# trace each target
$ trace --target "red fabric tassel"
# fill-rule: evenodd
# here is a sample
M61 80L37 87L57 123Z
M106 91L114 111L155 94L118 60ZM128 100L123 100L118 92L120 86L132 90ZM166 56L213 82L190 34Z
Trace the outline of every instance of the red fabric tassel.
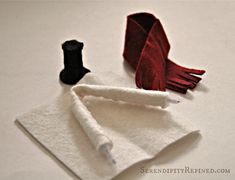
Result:
M125 40L125 45L123 54L124 58L136 71L135 79L137 87L150 90L158 90L165 91L165 87L166 88L182 93L186 93L188 89L192 89L196 87L197 83L202 79L196 75L201 75L206 72L203 70L191 69L178 65L172 61L168 59L169 49L170 51L170 45L162 25L160 21L156 17L151 14L147 13L136 13L138 14L129 15L127 18L127 24Z

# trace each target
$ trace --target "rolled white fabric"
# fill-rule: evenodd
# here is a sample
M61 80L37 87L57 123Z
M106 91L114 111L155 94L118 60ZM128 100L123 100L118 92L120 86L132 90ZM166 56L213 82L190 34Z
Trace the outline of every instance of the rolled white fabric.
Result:
M144 105L161 106L159 107L165 108L168 104L168 92L153 91L149 91L141 89L128 88L111 86L99 85L94 85L80 84L71 88L72 103L73 101L72 110L74 115L79 122L85 132L97 150L106 156L111 162L115 163L115 161L112 157L110 151L113 147L113 143L105 133L102 128L93 117L86 107L82 102L80 98L85 97L83 96L89 95L111 99L115 101L123 101L129 103Z
M80 98L72 89L71 93L73 105L72 106L72 110L75 117L79 122L85 132L97 150L101 150L99 149L103 146L101 145L107 144L109 147L111 149L113 145L112 142L105 133L102 128L93 117L86 107L82 102L80 99Z
M101 85L94 85L80 84L74 87L73 86L72 91L77 93L77 94L82 96L89 95L100 97L102 97L116 101L123 101L129 103L137 104L142 105L146 105L159 106L163 108L167 107L168 105L168 97L169 93L168 92L139 89L130 88Z

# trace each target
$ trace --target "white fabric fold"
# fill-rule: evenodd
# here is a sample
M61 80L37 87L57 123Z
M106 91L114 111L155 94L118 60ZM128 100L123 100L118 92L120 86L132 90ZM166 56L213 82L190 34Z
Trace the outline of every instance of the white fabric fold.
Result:
M168 105L168 97L169 93L168 92L158 91L139 89L130 88L124 87L119 87L103 85L92 85L80 84L76 86L75 86L71 89L71 93L73 97L77 94L79 96L91 95L94 96L98 97L102 97L116 101L123 101L129 103L137 104L142 105L146 105L159 106L165 109Z
M162 109L166 104L167 94L162 94L158 97L150 92L146 94L143 90L130 89L122 87L104 86L98 86L98 84L121 84L125 84L125 80L119 80L122 78L109 74L109 78L105 75L88 73L81 81L81 85L75 86L72 90L72 97L76 99L71 101L71 91L60 96L49 104L42 106L22 115L17 117L17 121L21 126L55 156L66 166L83 180L102 180L111 179L115 177L123 171L138 162L153 158L161 151L168 146L183 137L191 133L198 131L191 123L169 107L166 109ZM103 142L113 144L112 153L116 161L115 165L111 166L101 154L96 150ZM90 126L94 127L93 132L89 135ZM152 98L160 99L164 100L157 102L153 101ZM87 126L86 122L88 119L93 121ZM96 133L102 136L93 138ZM129 81L127 84L130 88L132 86ZM113 90L110 93L109 88ZM103 79L102 83L99 79Z
M82 103L81 99L85 96L91 95L91 96L107 98L116 101L122 101L128 103L136 104L141 105L146 105L159 106L165 108L168 104L168 93L159 91L149 91L141 89L128 88L111 86L99 85L91 85L81 84L71 88L72 106L72 110L76 118L91 141L97 150L102 153L103 152L110 160L112 156L109 151L113 148L113 144L108 135L104 132L102 128L97 122L83 103ZM103 148L107 145L107 151L103 151Z
M72 100L72 110L75 117L78 121L85 132L97 150L100 151L100 149L103 145L107 145L111 149L113 145L112 142L105 133L102 128L93 117L90 112L82 102L80 98L82 98L84 95L85 92L88 95L93 93L91 92L87 92L86 86L87 87L89 90L90 85L87 86L83 85L83 86L78 85L76 88L72 88L71 92Z

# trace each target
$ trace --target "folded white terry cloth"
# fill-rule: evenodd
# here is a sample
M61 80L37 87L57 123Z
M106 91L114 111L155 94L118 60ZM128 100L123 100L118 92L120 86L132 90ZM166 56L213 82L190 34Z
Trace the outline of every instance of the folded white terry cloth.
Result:
M167 93L157 94L150 91L141 90L103 85L97 84L119 84L126 86L125 81L118 77L109 73L109 78L105 75L99 75L101 80L106 78L106 82L101 82L96 74L89 73L81 80L81 84L72 88L71 91L60 96L49 104L37 108L17 118L17 120L24 128L30 134L72 171L82 179L94 180L93 179L99 180L112 179L120 173L136 163L144 160L153 158L162 150L169 145L181 138L193 132L198 131L188 121L181 117L170 108L164 109L160 107L165 107L167 100ZM116 162L113 166L96 150L104 143L108 143L112 149L112 155ZM153 101L154 98L159 101ZM111 83L107 81L111 79ZM98 137L97 134L102 135Z

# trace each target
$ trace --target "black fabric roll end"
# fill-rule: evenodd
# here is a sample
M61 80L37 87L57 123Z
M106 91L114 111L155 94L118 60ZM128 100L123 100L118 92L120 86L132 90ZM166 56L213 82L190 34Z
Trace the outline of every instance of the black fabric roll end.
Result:
M74 85L82 79L85 74L90 72L90 70L84 67L85 68L75 71L71 71L64 69L61 71L59 76L61 81L66 84L70 85Z

